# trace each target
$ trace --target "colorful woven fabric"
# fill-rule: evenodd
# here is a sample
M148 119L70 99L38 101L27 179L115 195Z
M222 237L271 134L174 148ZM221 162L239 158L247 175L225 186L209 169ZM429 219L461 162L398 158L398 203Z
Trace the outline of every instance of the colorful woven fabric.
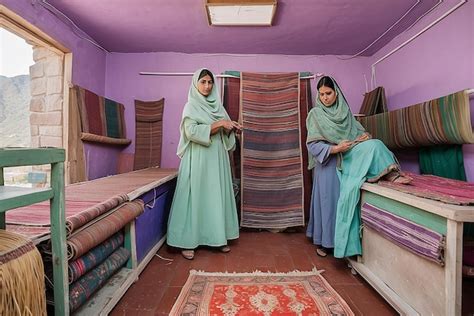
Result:
M66 225L67 233L69 234L101 215L123 203L129 200L127 194L122 194L113 197L97 204L84 210L79 213L72 216L68 216L66 220Z
M91 297L94 292L101 288L108 279L127 262L130 255L130 251L124 248L119 248L101 264L71 285L69 289L69 305L70 311L74 311Z
M443 97L397 110L371 116L359 118L359 121L372 136L381 140L390 148L396 148L419 147L440 144L455 144L474 143L474 137L472 131L470 116L470 106L468 96L465 90Z
M393 214L388 211L367 203L363 203L361 210L361 216L363 225L376 231L386 238L416 254L444 266L445 237L441 234L399 216Z
M135 100L135 119L136 123L135 144L134 170L136 170L151 167L160 166L161 162L162 134L164 98L157 101L145 101Z
M95 215L99 216L104 214L115 206L116 202L132 200L147 192L163 183L175 178L177 173L175 169L151 168L97 179L66 186L65 191L65 208L66 221L69 235L74 230L80 227L89 219L93 220ZM49 201L36 204L12 210L6 213L7 229L24 235L32 239L35 239L48 234L50 223L50 212Z
M67 241L68 259L71 260L75 260L110 237L121 229L128 223L141 214L144 210L144 202L138 199L132 202L126 202L112 213L86 228L71 236Z
M83 275L101 263L115 251L119 247L123 244L124 238L123 233L119 232L107 240L84 255L73 261L68 264L68 276L69 284L77 280Z
M113 138L120 138L122 139L126 137L124 113L124 105L98 95L90 91L74 85L70 92L76 94L76 100L81 119L82 128L82 132L102 136Z
M244 129L242 135L242 179L241 226L257 228L282 228L304 225L304 213L303 164L299 94L299 78L298 73L275 73L269 74L241 73L241 116Z
M388 112L387 104L384 87L378 87L373 90L369 92L365 93L363 101L359 113L367 116L374 115L380 113Z
M354 315L348 305L316 270L305 272L273 273L217 273L199 272L191 270L190 275L169 315L263 315Z
M231 119L235 121L240 121L240 72L226 72L226 74L236 76L236 78L228 77L224 78L224 93L223 97L224 101L224 105ZM310 73L300 73L300 115L302 144L304 144L307 133L306 128L306 118L309 111L312 107L311 84L310 79L301 79L301 77L310 76ZM237 145L235 150L231 155L231 166L234 179L237 179L236 182L240 182L241 176L241 162L240 139L237 139ZM303 169L304 187L304 202L305 216L309 216L309 209L311 197L311 172L305 168ZM303 158L303 165L307 165L308 156L306 146L302 146ZM237 199L239 208L240 203L240 194Z
M419 175L407 172L406 174L414 179L408 184L399 184L387 181L379 181L378 185L394 189L406 193L425 198L440 201L445 203L461 205L474 205L474 183L470 183L462 181L444 178L431 175Z

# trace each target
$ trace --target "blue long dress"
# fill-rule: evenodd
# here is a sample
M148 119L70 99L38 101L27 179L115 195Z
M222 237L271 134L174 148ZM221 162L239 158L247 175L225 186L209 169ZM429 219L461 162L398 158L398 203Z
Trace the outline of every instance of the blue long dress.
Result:
M313 181L310 214L306 235L313 240L313 244L320 245L326 248L334 248L334 243L337 202L339 197L340 187L340 183L336 171L337 159L336 155L330 155L330 149L333 145L323 141L310 142L307 146L309 153L316 159L316 165L313 169Z

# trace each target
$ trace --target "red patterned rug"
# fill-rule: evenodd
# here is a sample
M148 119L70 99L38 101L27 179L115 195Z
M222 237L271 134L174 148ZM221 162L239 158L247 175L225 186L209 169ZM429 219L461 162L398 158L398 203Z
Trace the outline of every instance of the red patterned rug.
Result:
M171 311L170 315L255 315L354 315L346 303L320 274L320 271L277 273L210 273L191 270L190 275Z

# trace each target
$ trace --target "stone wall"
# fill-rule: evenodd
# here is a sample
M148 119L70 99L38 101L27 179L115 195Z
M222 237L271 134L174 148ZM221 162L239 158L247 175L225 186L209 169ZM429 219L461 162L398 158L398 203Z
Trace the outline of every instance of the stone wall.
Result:
M64 67L63 56L57 54L44 47L34 45L33 48L33 57L35 64L30 67L31 89L30 117L31 139L31 147L64 147L63 132L63 97Z

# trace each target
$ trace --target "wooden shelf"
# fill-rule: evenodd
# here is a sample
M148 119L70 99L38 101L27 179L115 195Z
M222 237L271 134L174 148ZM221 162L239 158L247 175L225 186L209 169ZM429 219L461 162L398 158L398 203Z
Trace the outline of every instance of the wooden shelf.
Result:
M50 188L27 188L11 186L0 186L0 212L37 203L48 200L54 197L54 191Z
M137 273L134 269L122 268L109 279L104 286L97 291L88 301L75 312L74 315L81 315L85 316L96 315L108 315L113 308L125 293L132 283L136 281L137 277Z

